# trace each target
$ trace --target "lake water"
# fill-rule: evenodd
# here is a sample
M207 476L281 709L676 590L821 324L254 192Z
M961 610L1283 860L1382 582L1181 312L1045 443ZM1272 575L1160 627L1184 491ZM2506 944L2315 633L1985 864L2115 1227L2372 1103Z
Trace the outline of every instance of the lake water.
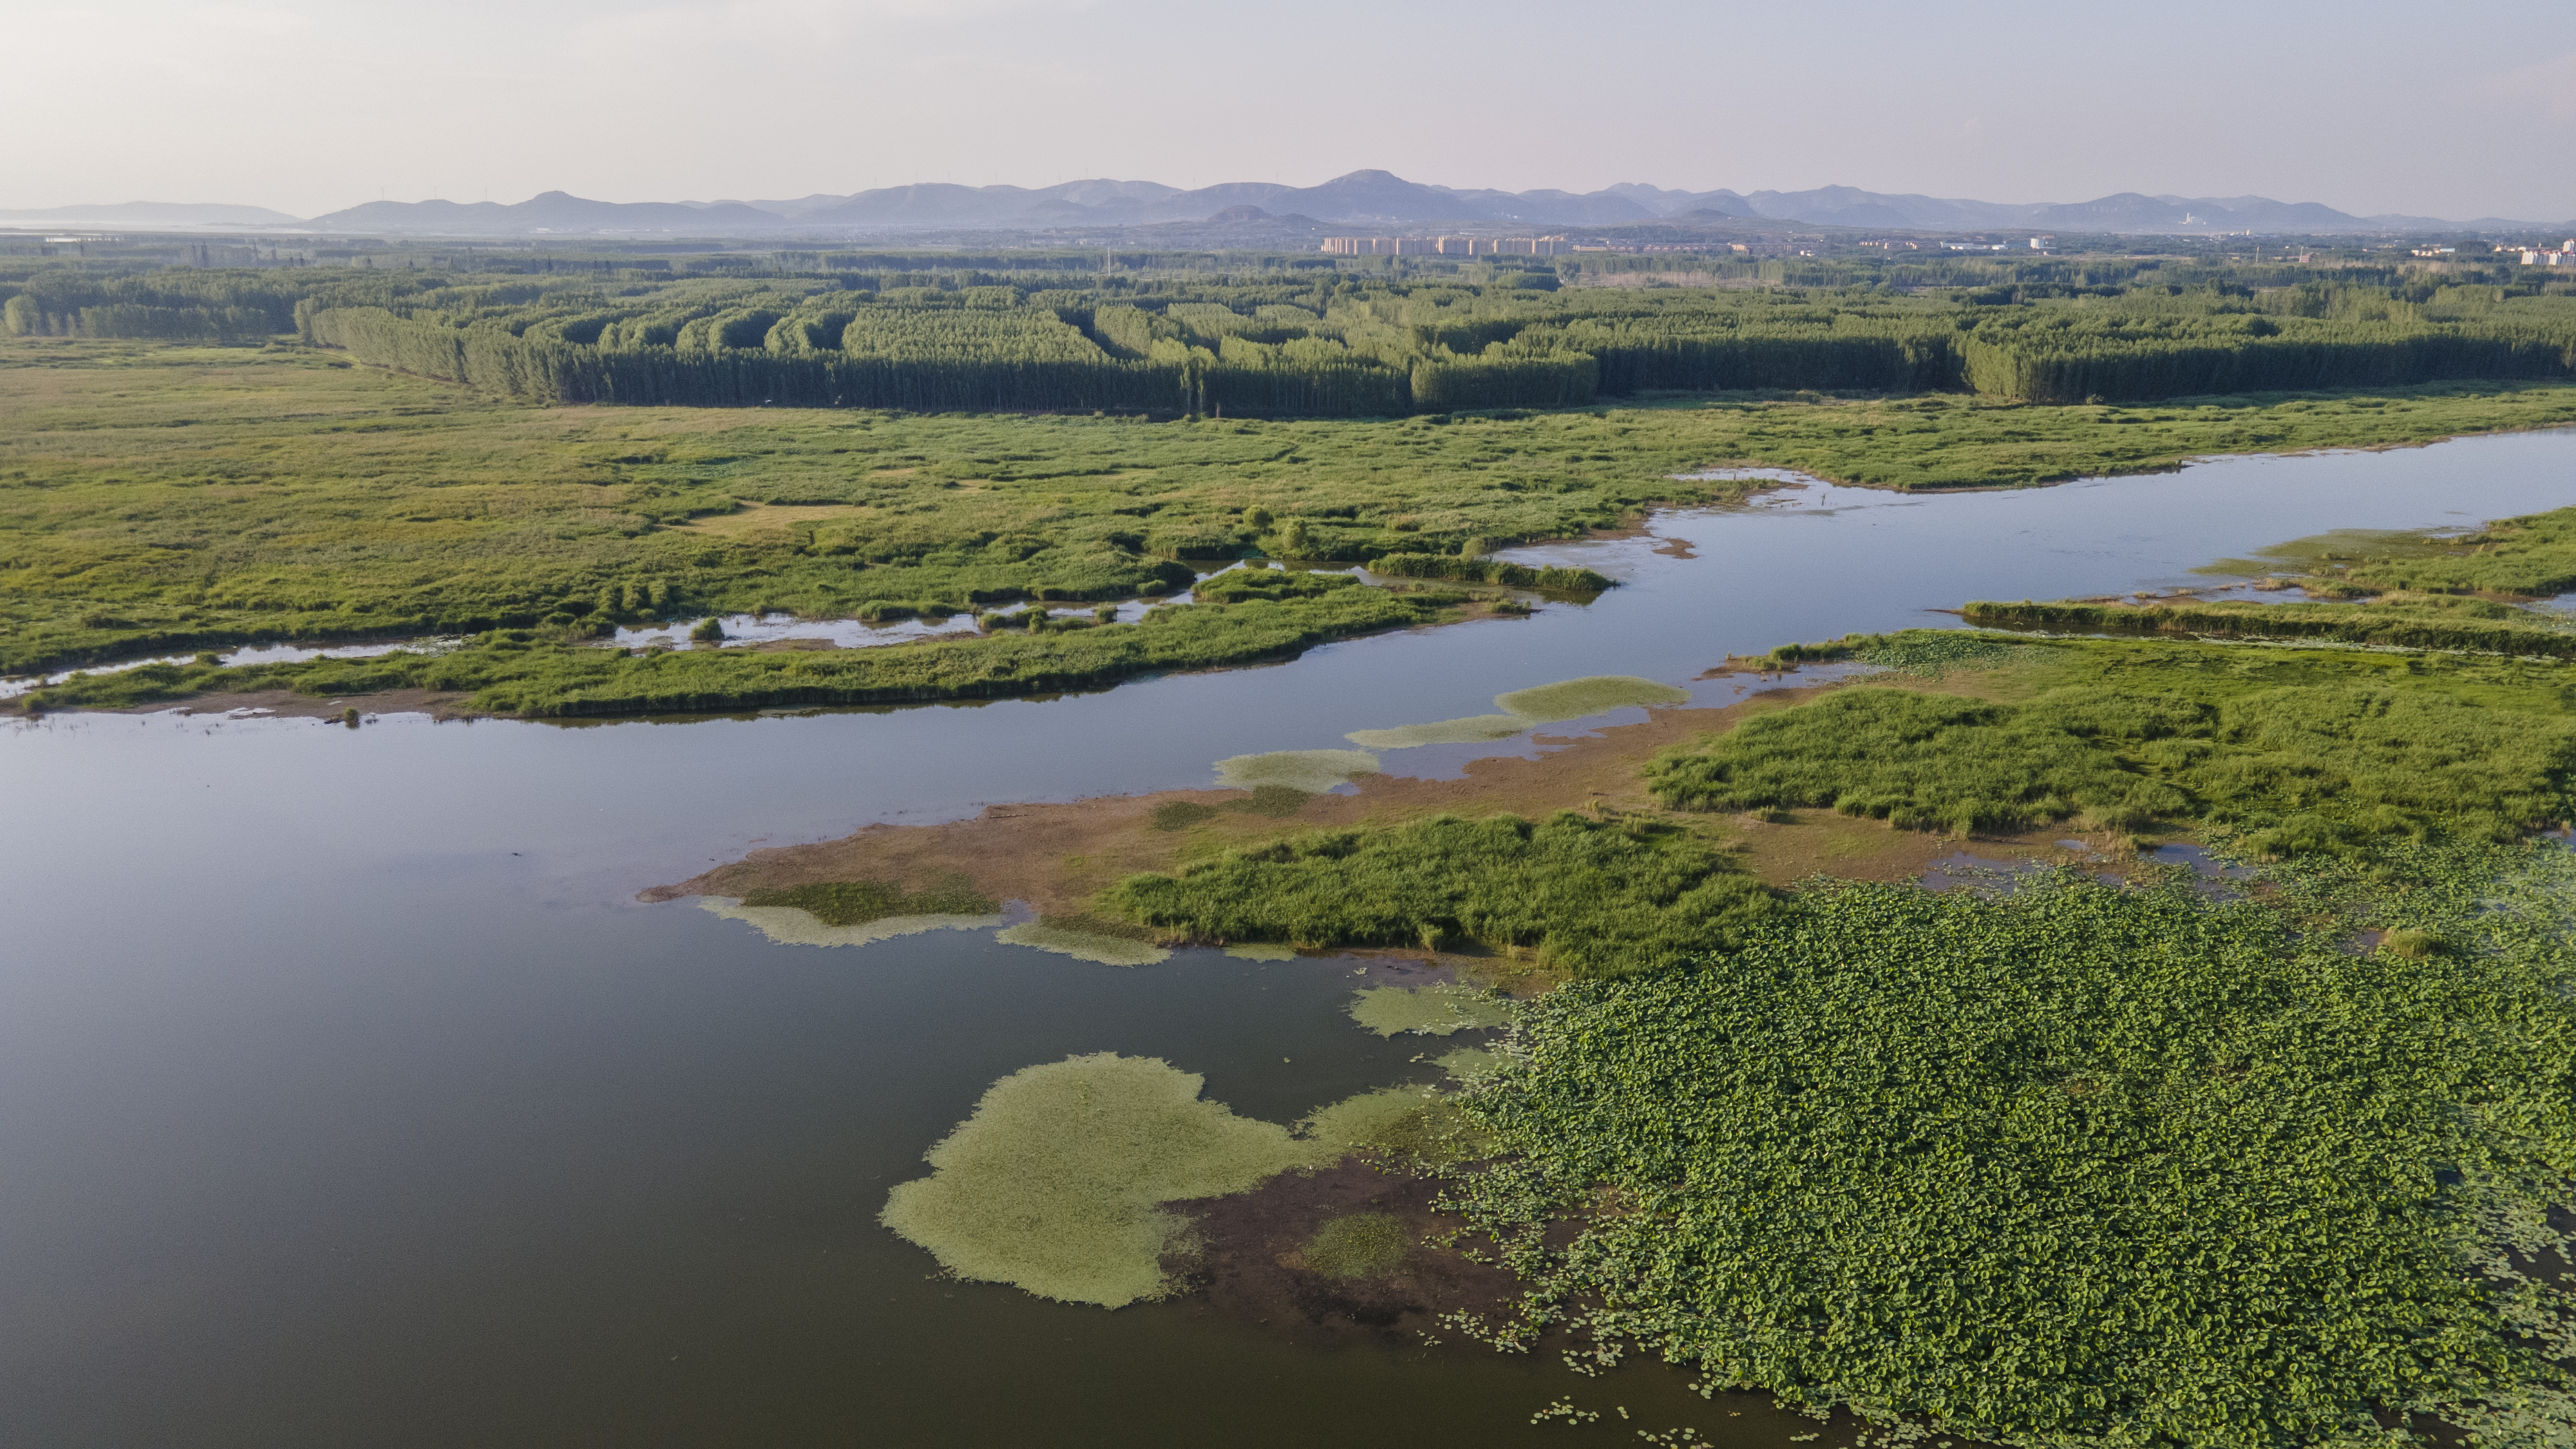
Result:
M1742 1397L1703 1403L1651 1363L1595 1379L1471 1346L1296 1337L1182 1300L1107 1313L934 1278L930 1258L874 1224L885 1194L1003 1073L1082 1051L1164 1056L1243 1113L1284 1121L1364 1087L1427 1078L1418 1041L1370 1037L1346 1020L1347 963L1242 961L1204 950L1124 971L945 931L853 950L784 946L688 905L636 906L633 893L763 845L832 837L877 820L950 820L991 803L1205 784L1226 755L1341 746L1343 733L1488 712L1493 694L1584 674L1631 673L1685 685L1730 652L1925 623L1970 597L2040 598L2193 585L2192 567L2328 528L2435 528L2576 503L2576 435L2561 431L2387 453L2208 462L2175 475L1929 498L1810 487L1749 508L1663 514L1648 537L1516 552L1600 569L1625 583L1589 606L1333 645L1282 666L1148 680L1085 696L964 706L576 727L389 717L356 731L310 721L51 716L0 737L0 1235L0 1441L34 1444L1110 1444L1517 1443L1536 1409L1561 1396L1606 1416L1571 1437L1607 1444L1688 1422L1723 1443L1778 1445L1815 1427ZM1441 775L1508 742L1388 752L1387 769Z

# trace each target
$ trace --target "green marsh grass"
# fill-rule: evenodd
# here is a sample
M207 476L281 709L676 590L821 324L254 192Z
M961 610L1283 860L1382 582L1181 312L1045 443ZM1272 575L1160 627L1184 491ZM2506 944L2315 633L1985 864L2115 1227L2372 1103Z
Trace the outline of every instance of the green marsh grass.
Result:
M1650 768L1650 789L1668 805L1699 811L1821 806L1911 829L2017 830L2081 815L2106 828L2135 829L2166 820L2236 828L2261 855L2347 850L2390 836L2504 840L2576 813L2576 712L2568 705L2576 674L2561 664L2158 641L2059 640L2019 645L1992 676L2009 701L1861 686L1752 719L1701 746L1665 755Z
M2000 405L1957 396L1821 399L1736 395L1643 406L1485 417L1188 423L1110 417L728 408L542 408L376 368L346 368L320 352L13 337L0 342L0 601L0 671L14 672L245 642L419 635L705 617L771 605L811 617L854 617L874 606L1114 599L1189 583L1180 548L1238 550L1260 535L1253 508L1300 520L1315 558L1344 561L1568 537L1631 520L1648 504L1719 502L1750 485L1672 477L1739 459L1880 487L1996 486L2169 468L2200 454L2407 442L2576 420L2576 387L2454 386L2118 409ZM725 662L696 695L755 703L745 664ZM421 687L368 674L369 688Z
M2576 591L2576 506L2492 522L2473 532L2436 534L2347 530L2291 541L2257 551L2255 559L2222 561L2196 572L2236 576L2286 575L2325 590L2407 591L2545 597Z
M1473 822L1447 815L1401 825L1309 834L1192 865L1177 876L1136 875L1103 893L1102 906L1122 917L1199 939L1284 941L1307 947L1351 945L1432 946L1452 940L1535 954L1544 963L1577 974L1645 969L1730 934L1769 907L1770 894L1730 858L1685 832L1640 821L1603 822L1562 811L1537 823L1504 814Z

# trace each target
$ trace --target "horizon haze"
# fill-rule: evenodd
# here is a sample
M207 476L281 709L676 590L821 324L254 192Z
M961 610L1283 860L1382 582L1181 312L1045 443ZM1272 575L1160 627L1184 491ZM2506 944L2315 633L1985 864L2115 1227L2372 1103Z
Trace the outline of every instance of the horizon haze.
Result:
M557 190L616 203L857 193L915 183L1046 188L1072 177L1142 176L1183 191L1259 177L1302 188L1366 167L1465 189L1594 191L1640 180L1677 191L1854 189L2025 205L2112 196L2283 198L2359 216L2576 218L2576 170L2557 161L2576 137L2576 14L2548 9L2519 19L2513 46L2387 42L2422 27L2423 11L2382 3L2251 10L2186 0L2149 26L2016 2L1934 13L1874 2L1815 17L1752 7L1629 3L1584 14L1504 2L1474 16L1378 11L1326 0L1285 23L1146 0L572 0L540 11L458 0L431 26L392 6L108 0L34 12L15 26L30 55L116 54L131 84L102 107L94 76L76 67L29 66L0 97L0 118L44 142L0 167L0 206L18 212L147 198L321 215L379 199L507 202Z

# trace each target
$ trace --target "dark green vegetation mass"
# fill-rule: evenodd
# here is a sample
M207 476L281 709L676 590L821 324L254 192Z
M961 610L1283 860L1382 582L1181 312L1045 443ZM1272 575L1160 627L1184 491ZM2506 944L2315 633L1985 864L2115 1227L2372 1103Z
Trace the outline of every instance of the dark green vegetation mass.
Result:
M2078 815L2119 830L2205 822L2244 831L2248 848L2269 855L2347 848L2388 835L2502 840L2576 815L2576 683L2562 666L2439 654L2379 654L2204 644L2050 641L2014 646L1997 674L2008 700L1860 686L1757 718L1654 766L1651 788L1666 804L1701 811L1823 806L1908 828L2012 831ZM1858 657L1918 635L1856 642Z
M227 340L286 330L372 363L542 401L711 406L782 405L947 410L1121 410L1319 416L1587 405L1599 394L1740 389L1945 390L2052 403L2400 385L2442 380L2563 379L2576 371L2576 299L2557 286L2345 266L2212 268L2156 259L2089 258L2079 264L1985 262L1788 269L1713 260L1702 279L1737 285L1559 287L1560 272L1405 276L1280 266L1182 278L1077 277L1052 268L936 274L815 264L759 276L591 266L505 275L336 268L230 273L177 269L120 276L59 264L7 281L6 330L16 334Z
M2556 848L2392 847L2365 863L2274 874L2276 904L2211 904L2185 888L2110 889L2073 877L1996 902L1887 885L1816 889L1783 906L1736 949L1655 975L1572 984L1531 1004L1520 1028L1528 1059L1469 1090L1463 1107L1509 1151L1454 1185L1451 1204L1500 1236L1533 1286L1517 1317L1491 1330L1506 1344L1565 1321L1609 1344L1647 1347L1727 1383L2014 1445L2292 1445L2379 1442L2371 1414L2430 1413L2499 1444L2556 1442L2576 1420L2555 1355L2572 1341L2568 1295L2520 1275L2501 1247L2564 1246L2541 1214L2564 1199L2576 1152L2576 1007L2567 938L2576 856ZM2444 943L2422 959L2355 948L2358 931L2396 924ZM1569 1245L1546 1247L1549 1220L1603 1203Z
M1104 905L1129 919L1205 939L1289 942L1304 946L1482 944L1492 948L1532 948L1540 960L1571 975L1645 970L1726 940L1770 907L1769 893L1724 855L1684 832L1644 822L1603 822L1564 811L1537 823L1502 814L1478 822L1444 816L1393 827L1311 834L1189 868L1177 876L1133 876L1104 895Z

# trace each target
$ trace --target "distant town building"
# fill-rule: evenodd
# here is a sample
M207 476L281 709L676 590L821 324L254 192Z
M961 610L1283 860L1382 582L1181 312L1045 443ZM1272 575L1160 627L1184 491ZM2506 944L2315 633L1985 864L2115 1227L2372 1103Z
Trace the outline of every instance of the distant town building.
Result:
M2563 248L2554 250L2536 249L2524 249L2521 254L2522 265L2559 266L2563 265L2576 266L2576 239L2570 239Z
M2055 239L2053 235L2037 235L2030 238L2028 244L2031 250L2045 250Z
M1356 255L1549 256L1566 254L1575 249L1565 236L1509 238L1487 238L1448 236L1432 238L1336 237L1323 239L1321 252L1333 255Z
M2435 258L2456 254L2456 248L2449 246L2429 246L2412 249L2412 255L2421 258Z

